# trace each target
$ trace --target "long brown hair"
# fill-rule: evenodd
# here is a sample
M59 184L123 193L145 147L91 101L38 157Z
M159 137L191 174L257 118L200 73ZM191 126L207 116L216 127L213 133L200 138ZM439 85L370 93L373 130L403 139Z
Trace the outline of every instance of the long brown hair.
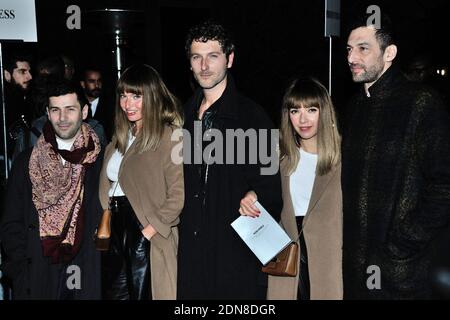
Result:
M283 98L281 119L280 146L280 153L281 159L286 158L288 171L290 175L294 172L300 159L298 149L301 145L301 139L292 125L289 115L290 109L304 107L304 108L317 107L319 110L319 119L317 137L318 160L316 174L320 176L327 174L335 166L339 163L341 158L340 145L341 139L337 129L336 116L332 101L325 87L318 81L312 78L297 78L291 82Z
M123 155L125 153L128 142L128 135L132 125L120 107L120 95L126 92L135 94L142 95L142 127L138 132L137 149L139 153L150 150L156 150L159 145L166 125L177 127L181 127L183 123L182 115L178 100L168 89L160 76L156 70L150 66L143 64L139 64L127 68L122 75L117 84L116 98L115 132L114 136L115 146Z

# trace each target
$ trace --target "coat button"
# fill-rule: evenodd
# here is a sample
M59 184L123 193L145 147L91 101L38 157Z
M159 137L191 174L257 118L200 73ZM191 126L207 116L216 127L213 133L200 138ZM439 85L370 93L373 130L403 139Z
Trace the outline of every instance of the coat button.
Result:
M194 196L194 198L199 198L199 193L195 193Z
M31 223L28 227L29 230L34 230L36 227L32 224Z
M199 232L200 231L194 231L194 236L198 236Z

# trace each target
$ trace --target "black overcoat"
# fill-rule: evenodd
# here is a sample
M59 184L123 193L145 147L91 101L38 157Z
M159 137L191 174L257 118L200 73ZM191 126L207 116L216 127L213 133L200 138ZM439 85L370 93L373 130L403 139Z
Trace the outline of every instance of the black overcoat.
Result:
M344 276L344 299L411 299L430 298L432 290L429 275L431 260L438 235L449 222L450 214L450 118L439 96L432 89L408 82L396 67L392 65L370 89L368 97L363 90L350 102L343 132L342 177L344 228L343 268Z
M79 251L69 264L52 264L49 258L43 256L41 243L39 235L39 221L37 211L32 200L32 191L29 173L29 164L32 148L22 152L14 162L8 184L5 208L2 216L0 232L2 245L6 255L2 267L6 276L12 280L13 288L13 299L57 299L61 297L59 287L65 283L61 276L69 277L75 275L76 269L66 269L71 265L79 267L81 278L81 289L75 289L74 299L101 299L100 276L100 255L94 245L93 236L101 215L102 210L98 195L98 181L103 155L103 150L99 155L95 164L87 168L85 179L84 202L85 209L84 216L84 235ZM76 284L75 280L69 280L71 284Z
M206 171L205 166L185 163L184 169L185 185L185 205L180 217L180 235L178 257L178 298L183 299L264 299L266 295L267 277L260 271L261 263L240 238L230 225L239 215L240 201L249 190L255 190L262 205L279 221L282 205L280 176L278 169L274 175L260 175L261 163L251 164L246 160L245 164L212 164ZM227 86L223 94L208 110L216 110L217 114L213 121L212 127L221 131L225 138L225 129L272 129L273 125L262 108L238 92L229 74ZM197 118L197 112L204 95L200 88L185 106L185 128L194 138L194 122ZM202 188L205 175L208 176L206 186ZM184 152L189 148L185 137ZM249 149L247 144L246 152L248 155Z

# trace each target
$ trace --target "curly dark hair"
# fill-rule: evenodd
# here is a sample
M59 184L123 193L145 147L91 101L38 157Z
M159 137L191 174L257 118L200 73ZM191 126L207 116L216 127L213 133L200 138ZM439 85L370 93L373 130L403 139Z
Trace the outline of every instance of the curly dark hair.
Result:
M210 40L214 41L218 41L228 60L230 54L235 51L235 46L231 36L229 32L221 25L210 19L209 19L191 28L186 36L185 49L188 60L190 57L190 50L192 42L195 41L206 42Z

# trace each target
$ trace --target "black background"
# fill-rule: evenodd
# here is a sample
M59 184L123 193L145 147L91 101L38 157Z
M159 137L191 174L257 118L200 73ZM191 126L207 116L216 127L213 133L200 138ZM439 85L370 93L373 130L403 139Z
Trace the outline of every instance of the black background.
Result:
M114 87L113 57L112 53L113 41L112 28L97 14L90 12L97 9L112 8L142 10L140 14L133 14L126 24L127 42L124 50L125 66L139 61L151 64L160 72L171 90L184 102L192 92L192 78L184 51L184 38L189 27L211 17L224 24L234 35L237 47L234 66L232 70L239 88L265 108L277 123L282 94L290 78L298 74L315 76L326 85L328 84L328 67L329 39L324 37L324 0L301 1L297 0L227 1L201 1L87 0L36 0L38 44L25 44L38 60L48 55L63 53L73 57L76 63L76 70L81 71L84 65L96 65L102 68L110 87ZM341 4L341 37L333 39L333 99L339 111L357 86L352 83L346 62L345 44L347 35L344 31L355 12L372 4L380 5L381 13L389 13L397 26L399 50L398 62L403 65L415 54L427 52L433 56L436 67L448 66L448 17L450 13L450 5L444 0L378 1L356 1L343 0ZM66 13L68 5L78 5L81 10L81 30L69 30L65 25L70 14Z

